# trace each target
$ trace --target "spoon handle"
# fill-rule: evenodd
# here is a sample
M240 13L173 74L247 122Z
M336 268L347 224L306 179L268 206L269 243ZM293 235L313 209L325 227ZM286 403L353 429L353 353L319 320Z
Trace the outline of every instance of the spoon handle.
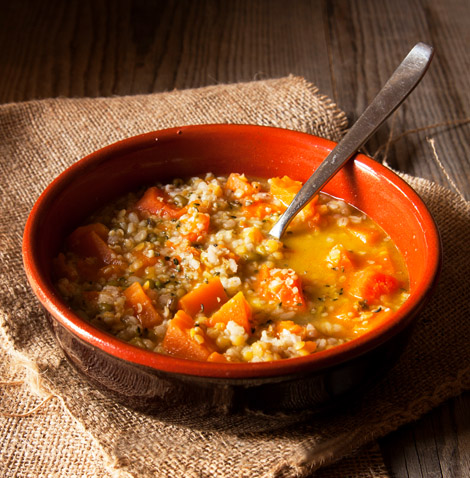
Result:
M319 166L303 186L294 198L292 202L270 231L270 235L280 239L285 230L294 217L359 149L402 102L406 99L422 78L427 70L433 55L433 48L423 43L417 43L409 53L374 99L343 138Z

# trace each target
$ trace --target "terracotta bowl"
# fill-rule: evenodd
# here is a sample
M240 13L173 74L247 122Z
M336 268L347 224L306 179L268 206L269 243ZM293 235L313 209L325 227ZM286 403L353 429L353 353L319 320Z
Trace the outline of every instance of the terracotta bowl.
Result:
M194 417L235 416L288 414L316 410L335 401L385 372L398 356L417 316L429 297L437 278L441 257L439 233L428 210L416 193L395 174L364 155L358 155L325 187L325 192L345 200L371 216L389 234L404 256L410 277L410 297L393 318L376 329L348 343L305 357L267 363L235 364L204 363L174 358L142 350L115 338L83 321L68 308L53 285L51 264L66 236L92 212L111 199L144 184L208 172L219 174L242 172L252 176L271 177L285 174L304 182L334 146L333 142L310 135L269 127L229 125L205 125L184 127L153 132L124 140L95 152L74 164L51 183L35 204L25 228L23 247L24 266L33 291L48 313L53 332L71 363L102 391L128 406L173 420L184 421Z

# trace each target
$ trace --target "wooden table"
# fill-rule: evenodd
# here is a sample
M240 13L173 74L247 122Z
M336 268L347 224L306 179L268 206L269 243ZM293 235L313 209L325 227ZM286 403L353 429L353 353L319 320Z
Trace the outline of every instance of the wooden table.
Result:
M365 149L371 154L382 153L390 135L394 138L387 151L387 163L400 170L435 181L461 193L466 199L470 199L470 0L319 0L133 1L51 1L18 0L2 4L0 14L0 103L61 96L69 97L122 95L154 92L291 75L303 76L336 102L352 121L361 113L407 52L416 42L423 41L435 45L436 53L431 69L412 96L369 142ZM406 426L379 441L383 456L391 475L399 477L470 477L470 394L466 393L447 402L415 423Z

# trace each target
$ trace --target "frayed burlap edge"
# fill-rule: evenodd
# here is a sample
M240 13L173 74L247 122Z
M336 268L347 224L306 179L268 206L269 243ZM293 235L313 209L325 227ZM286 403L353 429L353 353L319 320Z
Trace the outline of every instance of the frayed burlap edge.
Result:
M218 122L260 124L304 131L338 140L347 122L346 116L326 96L318 94L318 89L301 78L291 77L245 84L221 85L186 91L112 98L50 99L0 106L0 122L4 131L2 144L7 153L0 171L4 177L9 176L9 162L20 154L24 142L30 141L28 129L32 124L41 139L48 147L43 170L35 179L25 205L16 209L12 214L16 223L23 220L32 203L29 198L36 198L51 178L70 164L70 159L63 158L56 144L63 140L65 149L80 149L75 157L82 157L99 147L138 133L178 125ZM41 357L37 363L27 355L20 352L21 348L8 337L16 307L7 313L8 321L2 314L0 321L7 343L1 347L11 353L10 360L24 369L24 378L14 383L21 384L33 395L42 397L42 401L26 411L5 410L4 416L10 415L22 420L42 413L58 404L95 443L99 443L89 431L82 420L78 419L62 398L54 389L53 383L47 381L47 358ZM81 130L81 143L74 142L74 135L67 135L67 128L61 128L70 121L70 116L75 117L74 126ZM124 109L125 113L115 120L116 125L99 139L97 133L102 133L107 119L112 119L116 111ZM108 455L106 468L109 473L127 475L124 469L116 470L115 460ZM10 210L7 186L0 200L3 211ZM64 129L63 133L58 132L59 142L47 138L50 128ZM225 97L222 106L233 105L220 117L221 108L213 102L220 99L221 94ZM49 122L38 122L42 116L57 119L55 127ZM83 112L100 109L100 115L83 117ZM16 290L25 293L25 286L9 287L9 292L14 295ZM10 231L2 226L0 237L2 244ZM171 107L176 94L180 102L180 109ZM54 357L54 367L58 366L60 358ZM197 108L197 102L205 104L206 108ZM254 91L255 104L249 101ZM150 114L141 114L147 107ZM282 102L271 101L274 96ZM306 118L298 114L305 111ZM143 115L146 121L139 122ZM5 382L2 386L12 386ZM256 105L260 100L263 106ZM158 103L153 102L158 96Z
M374 430L365 436L362 430L348 432L338 436L332 441L327 442L309 451L304 450L292 461L299 460L297 465L284 463L272 471L273 476L287 478L305 476L312 473L322 467L331 465L340 459L344 459L361 450L364 445L393 431L402 425L414 421L446 400L459 394L464 390L470 389L470 366L457 371L455 376L437 386L431 395L415 399L408 404L407 408L384 416L380 421L369 425ZM102 447L100 443L73 414L61 397L53 392L35 363L25 355L17 351L12 344L5 345L9 341L0 328L2 347L10 356L10 360L13 368L23 370L24 377L23 381L31 393L43 399L39 407L31 411L36 413L46 406L51 398L58 399L65 413L70 415L77 427L93 441L94 445L102 451L104 458L104 468L111 476L126 478L134 475L120 467L118 458L110 454ZM431 189L438 190L441 196L451 203L459 202L463 199L447 189L420 178L414 178L402 173L398 173L418 191ZM328 473L335 473L330 468Z
M456 395L464 388L469 388L468 368L459 372L457 376L440 385L430 396L410 402L405 410L390 414L389 418L393 425L375 424L378 428L376 432L365 435L366 441L391 431L400 425L417 418L427 411L440 403L446 398ZM302 476L321 466L335 461L339 455L349 454L358 449L348 432L346 442L341 443L342 435L323 447L329 448L325 450L320 446L314 451L305 450L296 457L303 456L302 462L292 463L284 463L275 470L271 470L272 476ZM130 476L124 468L120 468L116 458L106 452L97 440L96 444L105 452L108 473L119 476ZM46 397L54 395L44 383L39 382L35 379L26 379L27 383L34 383L31 387L34 392ZM416 182L415 186L418 190L421 187L425 189L435 187L432 183L403 175L410 183ZM71 415L76 423L95 441L95 436L90 434L82 422L75 417L62 400L62 405L67 413ZM441 193L448 197L450 193L445 188L441 188ZM339 115L340 122L345 125L345 116ZM316 88L310 86L311 93L317 93ZM25 359L20 358L19 363ZM364 434L359 438L364 439ZM50 400L44 404L50 404ZM31 369L28 364L27 368Z
M23 411L19 412L14 408L9 408L9 404L5 405L2 400L0 411L0 417L9 418L18 420L27 418L37 414L48 413L47 408L52 400L57 401L60 411L70 417L71 422L88 442L98 451L95 457L101 459L102 468L112 478L133 478L133 475L120 468L119 460L108 453L97 439L71 411L61 396L53 391L53 385L49 383L35 361L23 353L19 351L13 346L0 326L0 348L5 354L3 366L0 372L1 379L0 384L0 390L12 387L21 387L22 391L20 395L27 402L30 394L32 398L39 397L39 403ZM93 467L93 475L95 472L95 467ZM101 468L97 464L96 469Z

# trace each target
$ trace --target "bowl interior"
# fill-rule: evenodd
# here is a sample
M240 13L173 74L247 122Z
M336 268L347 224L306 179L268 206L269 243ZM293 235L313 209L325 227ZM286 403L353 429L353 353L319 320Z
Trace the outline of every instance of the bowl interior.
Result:
M128 139L98 151L76 163L61 175L47 188L34 207L25 230L23 249L25 268L34 292L53 316L77 335L110 353L134 362L169 371L212 376L254 376L296 372L304 367L313 368L333 364L381 343L411 320L431 290L439 268L440 256L439 236L433 220L425 206L413 190L393 173L369 158L359 154L329 182L323 191L347 201L373 218L391 237L405 258L410 277L410 298L390 322L352 342L308 357L264 364L201 364L146 352L112 338L85 323L68 310L55 291L51 275L51 261L57 254L65 237L92 212L108 201L142 185L211 172L218 174L241 172L257 177L289 176L304 182L336 144L330 141L305 134L267 127L224 125L209 125L178 128L151 133Z

